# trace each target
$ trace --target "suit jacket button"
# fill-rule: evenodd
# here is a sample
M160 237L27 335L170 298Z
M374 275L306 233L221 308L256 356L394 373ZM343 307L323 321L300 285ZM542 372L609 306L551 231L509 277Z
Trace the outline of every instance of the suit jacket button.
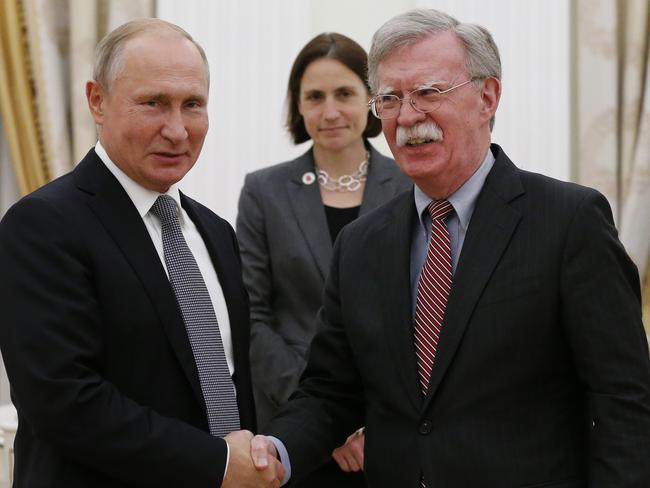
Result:
M431 420L425 419L427 420L422 421L419 428L419 433L423 435L427 435L431 432L433 425Z

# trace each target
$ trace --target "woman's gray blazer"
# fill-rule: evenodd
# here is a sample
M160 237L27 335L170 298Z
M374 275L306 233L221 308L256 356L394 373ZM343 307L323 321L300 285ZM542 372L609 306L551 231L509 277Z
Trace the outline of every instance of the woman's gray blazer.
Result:
M317 312L321 304L321 294L328 271L332 252L332 244L318 183L303 183L303 174L314 171L313 151L309 151L296 159L247 174L239 201L236 229L242 255L244 282L250 295L251 313L251 343L250 358L259 425L261 429L295 389L306 362L309 345L315 333ZM411 181L401 173L393 160L383 156L370 145L370 166L359 215L364 214L413 186Z

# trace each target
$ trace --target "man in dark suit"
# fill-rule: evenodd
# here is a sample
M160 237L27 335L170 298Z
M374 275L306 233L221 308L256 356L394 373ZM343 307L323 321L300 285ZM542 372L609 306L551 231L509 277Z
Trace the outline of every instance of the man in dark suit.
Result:
M98 46L94 78L86 87L89 108L98 127L99 141L73 171L22 199L7 212L0 225L0 308L3 314L0 343L20 421L15 442L15 487L97 487L157 486L227 487L278 486L281 468L260 472L254 469L248 448L252 433L232 430L256 428L248 359L249 331L248 303L242 280L236 239L232 227L205 207L180 193L176 185L197 161L208 127L207 106L209 77L206 57L200 46L181 28L155 18L129 22L109 34Z
M650 487L650 362L641 316L638 272L618 240L607 200L594 190L520 170L489 137L501 91L499 53L490 34L482 27L460 23L446 14L432 10L414 10L390 20L374 35L369 65L373 112L382 120L384 133L400 168L412 179L417 187L351 224L339 235L324 296L320 330L312 343L309 362L298 391L267 429L274 438L254 437L251 449L259 467L277 450L296 480L304 476L354 425L365 424L365 475L372 488L585 487Z

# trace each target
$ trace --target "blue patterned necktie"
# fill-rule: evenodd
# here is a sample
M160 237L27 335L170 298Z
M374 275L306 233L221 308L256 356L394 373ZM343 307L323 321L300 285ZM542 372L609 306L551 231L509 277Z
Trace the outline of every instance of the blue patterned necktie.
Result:
M172 197L160 194L150 211L161 221L164 257L170 281L182 315L197 368L201 387L206 407L210 433L215 436L222 437L235 430L240 430L240 422L234 387L229 371L216 316L208 290L199 268L182 234L178 214L178 206Z

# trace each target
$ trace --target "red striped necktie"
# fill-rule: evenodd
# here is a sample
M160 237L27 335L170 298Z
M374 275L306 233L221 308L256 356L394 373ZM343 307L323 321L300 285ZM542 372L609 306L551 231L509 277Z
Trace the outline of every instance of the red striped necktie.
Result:
M415 322L414 336L419 377L422 393L426 395L435 358L447 302L452 282L452 264L450 238L445 219L454 209L447 200L439 200L430 202L428 209L432 219L431 237L429 243L426 259L421 271L416 299Z

